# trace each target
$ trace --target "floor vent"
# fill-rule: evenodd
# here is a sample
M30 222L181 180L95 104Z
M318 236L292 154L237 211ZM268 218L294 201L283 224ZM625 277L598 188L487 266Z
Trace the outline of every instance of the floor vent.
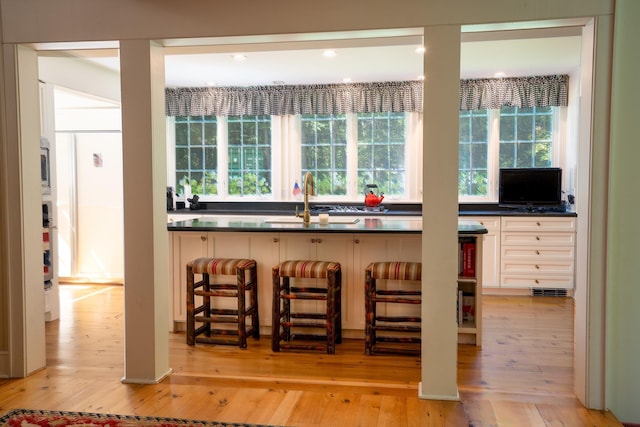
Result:
M555 288L531 288L531 296L547 296L566 297L568 296L567 289Z

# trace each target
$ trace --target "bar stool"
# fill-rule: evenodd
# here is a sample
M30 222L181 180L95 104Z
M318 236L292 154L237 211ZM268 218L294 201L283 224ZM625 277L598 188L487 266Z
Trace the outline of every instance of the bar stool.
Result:
M259 328L257 286L257 269L255 259L199 258L187 263L187 345L193 345L197 342L202 343L216 344L237 345L241 348L247 348L247 334L259 340ZM234 308L222 308L221 305L230 306L221 302L220 298L236 298L236 304ZM195 296L201 297L202 305L195 306ZM221 276L235 276L235 283L228 283L229 279ZM202 274L202 280L195 282L195 274ZM235 324L235 328L224 328L220 326ZM227 283L211 283L211 279L215 282L227 280ZM250 326L247 325L247 317L251 317ZM219 328L212 328L212 324L219 324ZM202 323L197 329L196 322Z
M338 262L294 260L282 262L272 268L273 286L272 339L272 350L277 353L281 349L314 350L325 350L327 354L335 354L335 345L342 342L341 313L341 266ZM300 279L326 279L326 287L319 280L314 285L307 286L303 283L291 285L291 278ZM307 303L303 308L300 300L325 301L323 309L312 311ZM292 340L305 340L310 341L324 340L325 344L302 343L293 343ZM295 311L292 310L293 300L299 300L295 304ZM316 330L322 328L322 333Z
M402 313L398 313L398 307L391 304L400 304L421 305L421 285L416 283L412 286L407 283L399 285L397 289L392 289L388 281L384 290L377 287L377 280L394 281L421 281L421 263L415 262L395 262L374 262L369 264L365 271L365 308L366 312L365 327L365 355L372 355L382 353L420 355L421 316ZM387 314L383 315L377 314L377 305L384 303ZM401 343L401 345L394 345L388 343ZM379 346L378 343L386 343Z

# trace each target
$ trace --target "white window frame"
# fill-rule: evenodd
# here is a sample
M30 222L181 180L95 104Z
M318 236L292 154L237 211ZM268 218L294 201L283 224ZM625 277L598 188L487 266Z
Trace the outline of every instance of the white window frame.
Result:
M272 195L230 196L227 189L228 179L227 117L217 116L218 180L218 195L201 195L200 200L204 202L211 201L240 201L245 202L266 200L279 201L294 201L301 200L301 196L292 194L295 181L302 189L301 175L301 116L288 115L284 116L271 116L272 157ZM405 147L405 196L385 196L385 200L400 202L422 202L422 113L405 113L406 140ZM356 203L363 202L364 189L357 188L357 113L347 113L347 194L342 196L313 196L313 202L333 202ZM175 119L167 116L167 185L176 188L175 177Z
M488 159L487 166L488 170L487 179L487 196L475 196L459 195L459 203L498 203L499 169L499 147L500 113L500 109L493 109L488 112L489 127L488 142ZM552 114L553 118L552 135L553 147L552 145L551 164L552 167L560 167L566 171L566 125L567 109L563 107L555 107ZM566 178L563 173L563 181L566 182Z

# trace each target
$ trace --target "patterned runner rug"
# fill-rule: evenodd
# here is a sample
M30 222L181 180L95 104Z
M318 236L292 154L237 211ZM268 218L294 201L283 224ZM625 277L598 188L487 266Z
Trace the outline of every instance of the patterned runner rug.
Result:
M156 417L149 417L77 412L13 409L0 418L0 426L5 427L110 427L227 427L270 427L265 425L240 423L232 423Z

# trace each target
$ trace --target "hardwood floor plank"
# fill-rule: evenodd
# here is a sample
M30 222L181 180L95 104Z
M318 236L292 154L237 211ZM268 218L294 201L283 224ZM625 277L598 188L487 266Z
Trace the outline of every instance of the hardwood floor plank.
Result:
M183 333L168 333L170 365L174 373L159 384L145 385L123 384L124 352L123 286L89 286L61 285L62 318L46 324L47 368L24 379L0 379L0 413L15 408L86 411L296 426L474 426L622 426L610 412L584 409L573 393L573 301L569 298L484 296L483 301L484 338L482 347L463 345L458 346L458 386L461 400L457 402L421 400L417 397L422 368L420 358L390 355L365 356L362 340L346 339L337 348L336 355L305 352L271 352L269 337L249 341L246 351L233 346L199 344L188 347Z

